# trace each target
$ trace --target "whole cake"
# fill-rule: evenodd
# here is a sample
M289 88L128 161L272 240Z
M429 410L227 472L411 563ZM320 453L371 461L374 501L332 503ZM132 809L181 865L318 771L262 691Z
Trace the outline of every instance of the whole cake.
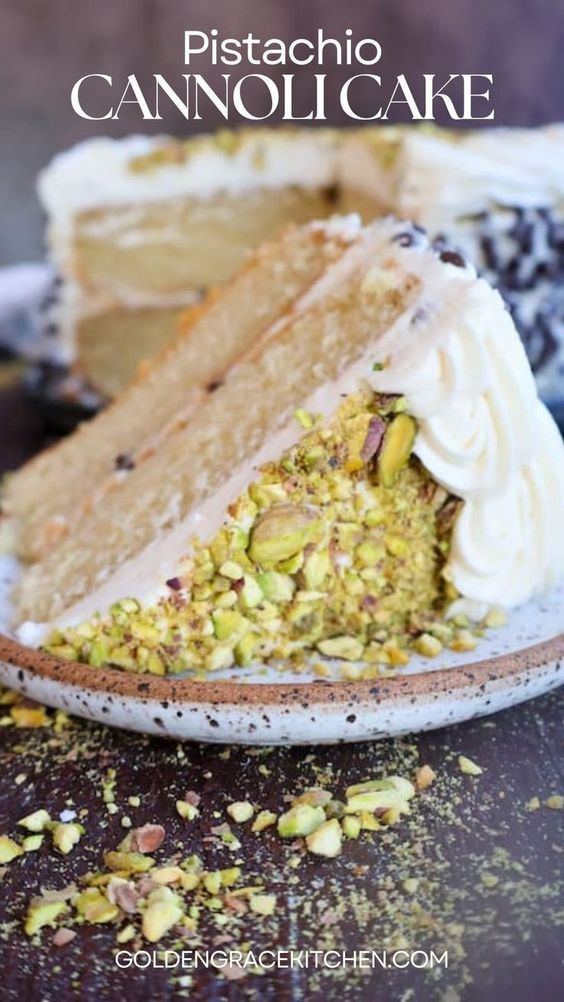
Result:
M62 280L48 321L57 334L57 355L64 361L76 361L80 372L103 397L112 398L133 377L140 362L151 357L174 336L182 309L199 300L207 289L223 283L235 273L246 253L279 232L285 224L325 217L335 212L334 165L338 137L330 131L256 129L237 132L224 131L184 141L136 136L119 140L91 139L56 157L39 178L38 193L48 219L47 238L51 258Z
M503 295L512 312L546 400L558 399L564 369L562 285L564 270L564 127L558 125L535 129L495 129L454 132L427 127L385 127L345 130L295 128L242 130L184 140L139 138L90 140L56 157L39 179L39 194L47 215L49 251L62 280L51 322L58 330L58 356L75 364L102 397L111 398L131 379L141 361L152 357L175 333L182 308L199 299L206 290L231 278L249 250L277 235L285 224L327 217L338 212L358 211L366 223L390 212L425 226L433 238L441 235L465 254Z
M273 659L288 661L314 653L355 662L403 664L413 648L432 655L447 641L456 649L473 642L459 624L486 617L491 606L513 607L553 587L564 569L564 445L542 402L511 316L500 297L456 252L431 245L420 227L387 219L364 228L355 216L297 227L266 248L192 319L191 329L120 402L12 479L9 519L14 550L29 560L13 599L20 638L71 659L160 674L189 669L202 672ZM193 379L191 348L224 331L226 315L234 326L233 361L212 385L199 386L197 408L179 389L168 391L172 372L178 388ZM26 551L30 512L14 502L28 492L42 518L73 526L32 558ZM74 491L71 511L61 489L56 500L43 472L58 466ZM98 465L94 483L87 480L82 500L78 488L90 455ZM119 437L131 414L142 414L128 441ZM122 451L118 471L109 443Z

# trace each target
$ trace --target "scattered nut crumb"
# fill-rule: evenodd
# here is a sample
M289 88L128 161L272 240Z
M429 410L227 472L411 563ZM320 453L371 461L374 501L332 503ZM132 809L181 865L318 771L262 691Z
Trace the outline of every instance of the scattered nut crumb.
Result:
M481 775L484 770L472 760L464 755L460 755L458 758L458 764L461 772L466 775L475 776Z
M429 765L425 764L417 769L415 782L418 789L423 790L431 786L436 777L436 773Z

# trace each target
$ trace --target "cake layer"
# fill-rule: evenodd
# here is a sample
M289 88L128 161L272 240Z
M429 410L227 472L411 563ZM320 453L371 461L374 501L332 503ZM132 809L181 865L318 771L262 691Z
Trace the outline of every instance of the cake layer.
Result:
M243 260L246 253L277 234L288 222L300 223L328 216L335 211L335 189L310 189L297 187L280 187L274 198L271 191L264 189L234 195L223 192L205 199L178 199L152 203L133 203L118 207L93 209L75 216L73 246L73 272L84 290L102 290L119 303L163 304L191 291L201 294L211 286L224 283L232 276Z
M128 309L118 306L83 318L77 323L76 334L77 349L80 359L80 371L86 382L97 390L104 399L110 400L116 397L132 380L140 365L153 359L168 344L172 343L179 333L180 318L186 309L145 307Z
M509 607L551 586L564 565L564 447L547 412L538 401L534 382L513 324L501 298L452 251L433 250L419 229L390 221L362 229L356 223L335 221L301 230L304 239L314 231L328 244L338 236L347 246L291 308L276 318L227 374L221 386L205 398L183 427L179 427L77 526L75 532L24 575L18 598L20 617L65 626L79 625L127 598L151 608L166 594L190 550L193 535L204 543L213 539L233 514L233 504L260 476L266 463L286 462L287 454L304 436L304 426L330 421L344 402L367 387L380 397L401 398L404 419L378 457L382 486L395 490L398 456L404 460L412 450L432 480L463 505L451 528L445 578L465 600L493 600ZM363 455L377 433L376 454L380 449L383 429L370 427L360 447ZM343 441L350 451L356 430L351 426ZM353 475L356 469L343 457L344 472ZM267 281L260 285L262 297L271 297Z
M44 452L7 480L2 497L2 511L12 519L20 558L32 561L44 554L100 502L108 493L119 494L125 481L150 453L158 451L174 428L185 423L198 404L224 377L226 368L255 343L263 331L288 310L320 276L326 265L340 256L347 245L347 235L336 229L334 239L327 240L315 227L304 231L290 228L277 244L263 246L231 285L224 289L221 297L210 296L204 306L190 310L183 322L183 333L176 343L151 367L113 405L55 447Z
M200 299L208 288L228 281L251 250L280 233L285 224L325 218L334 211L335 199L333 189L306 190L297 187L278 190L274 199L271 192L261 190L236 196L221 193L204 201L183 199L92 211L76 216L74 247L74 276L82 291L67 313L62 312L58 322L71 325L81 376L107 399L112 399L132 380L140 363L152 359L173 337L183 301ZM96 303L114 303L109 310Z

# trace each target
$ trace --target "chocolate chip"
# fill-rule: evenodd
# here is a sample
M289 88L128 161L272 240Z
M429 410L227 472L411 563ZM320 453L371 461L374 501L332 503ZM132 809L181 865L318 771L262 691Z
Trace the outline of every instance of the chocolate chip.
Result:
M331 205L335 205L339 199L340 193L340 187L337 183L332 185L326 186L323 190L323 196L327 203Z
M476 233L481 256L481 272L501 293L519 331L534 371L539 371L552 364L562 350L562 334L564 319L564 220L545 207L532 208L504 207L503 211L498 210L481 213L475 217Z
M414 245L416 241L414 231L404 231L397 234L392 238L392 242L397 244L402 247L409 247Z
M180 591L182 588L182 581L177 577L173 577L175 578L168 579L166 582L167 587L174 591Z
M426 242L426 230L421 226L412 222L408 228L402 230L394 235L391 242L397 244L402 247L408 247L422 244Z
M466 263L461 254L456 251L447 249L440 253L440 259L445 263L451 264L456 267L465 268Z
M211 393L218 389L222 385L222 381L211 381L207 386L207 391Z
M411 325L416 325L422 323L428 319L429 315L429 310L424 307L418 307L413 313L410 321Z
M135 463L130 453L124 453L116 455L114 462L114 467L116 471L130 471L135 469Z

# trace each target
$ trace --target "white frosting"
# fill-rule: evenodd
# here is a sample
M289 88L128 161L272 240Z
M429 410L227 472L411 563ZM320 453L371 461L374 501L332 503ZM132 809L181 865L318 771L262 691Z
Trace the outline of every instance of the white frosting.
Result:
M338 182L382 201L393 202L396 214L425 218L429 203L441 213L456 217L485 207L489 204L537 206L564 199L564 124L534 129L484 129L453 133L412 128L382 128L334 132L322 129L245 130L232 152L208 136L189 140L186 158L175 163L163 161L143 170L131 170L131 162L179 141L164 137L133 136L116 140L104 137L89 139L56 156L38 177L38 191L43 207L58 226L77 213L90 209L166 200L182 196L205 199L221 191L237 194L262 187L274 189L290 185L315 188ZM397 146L397 156L385 156L387 143ZM370 138L377 138L384 156L379 156Z
M394 211L401 217L416 220L434 231L463 216L479 212L492 206L510 206L535 207L551 205L564 201L564 125L559 124L538 129L487 129L453 134L412 129L405 129L399 154L393 170L395 177Z
M294 184L306 187L318 187L332 184L335 179L334 135L326 130L259 130L246 132L231 152L210 137L192 140L187 148L186 159L179 157L178 162L158 162L142 170L131 170L131 162L178 141L165 137L154 138L135 136L117 140L106 138L89 139L58 155L38 177L38 192L42 205L57 225L63 225L75 214L91 209L167 200L179 197L208 198L221 191L237 194L260 188L275 189Z
M385 368L366 377L375 391L401 393L406 397L408 411L419 420L414 451L438 483L465 501L454 528L449 568L453 582L465 599L514 607L553 586L564 575L564 444L552 417L539 400L523 347L501 297L469 268L463 270L448 265L425 286L429 307L423 299L410 318L402 316L377 346Z
M94 138L56 156L38 178L38 193L49 219L48 234L51 257L69 288L55 318L61 329L59 357L68 363L76 355L75 330L80 319L117 305L127 308L177 306L193 301L194 290L162 296L140 288L125 286L100 291L84 287L76 276L73 255L73 221L78 214L90 209L119 208L117 216L88 222L89 235L110 238L118 247L131 247L133 243L167 242L173 246L179 235L173 230L124 228L124 214L135 218L144 204L189 196L204 200L222 191L235 195L262 188L274 190L292 185L313 189L338 183L345 191L360 194L402 218L418 220L434 232L444 229L457 240L467 235L463 217L495 205L539 206L564 201L564 126L556 125L538 129L490 129L453 133L405 127L383 127L336 131L321 129L242 129L232 151L208 135L188 140L183 160L181 145L177 162L164 160L142 170L131 170L131 162L181 142L165 137L132 136L124 139Z
M433 281L413 318L401 318L378 344L378 353L386 368L370 375L369 384L377 391L406 395L409 411L420 421L416 452L435 479L451 492L464 499L480 494L495 494L504 488L510 478L533 454L535 430L531 414L536 400L536 389L526 356L509 315L499 295L482 280L476 280L474 270L442 265L434 269Z
M413 247L401 247L393 238L405 228L387 220L352 235L359 224L350 219L343 225L351 243L346 251L295 306L295 312L306 309L354 271L364 270L363 292L382 284L404 290L407 275L416 276L420 284L410 303L394 324L333 382L320 386L302 405L308 410L330 418L345 395L367 382L376 392L404 394L408 411L419 420L414 450L434 478L465 502L454 528L448 571L464 599L512 606L553 585L564 572L564 445L548 412L538 401L535 385L516 331L499 295L470 268L454 267L429 251L423 238ZM166 591L164 582L177 572L179 554L186 553L191 535L209 540L221 525L228 505L255 479L257 467L278 457L305 433L294 419L284 424L249 462L237 467L222 488L136 557L124 564L96 590L66 612L57 625L74 625L109 607L116 600L130 595L150 604ZM39 643L46 631L25 623L19 636Z
M535 452L531 460L510 481L506 489L492 498L479 497L466 503L457 521L453 537L452 562L454 581L463 595L480 596L484 602L499 602L501 596L505 605L518 605L533 595L543 593L556 584L564 569L564 463L562 459L562 439L545 406L538 402L535 409L534 427L537 437Z

